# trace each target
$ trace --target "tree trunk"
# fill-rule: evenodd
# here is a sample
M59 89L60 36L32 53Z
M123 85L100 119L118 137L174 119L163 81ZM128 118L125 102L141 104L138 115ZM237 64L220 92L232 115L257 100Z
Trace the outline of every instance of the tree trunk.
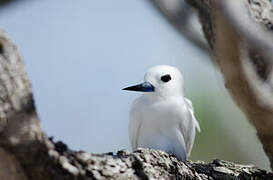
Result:
M0 179L10 180L33 179L37 180L56 179L148 179L242 179L273 179L273 174L265 171L253 166L236 164L219 160L215 160L210 163L198 162L180 162L176 158L161 151L145 149L139 149L131 154L124 150L120 151L116 154L111 153L105 154L91 154L86 152L70 150L66 145L61 142L55 142L51 139L47 137L41 129L32 95L31 87L24 66L17 48L5 34L3 31L0 31L0 159ZM208 22L204 29L210 39L209 43L215 53L220 66L226 78L227 84L236 98L241 99L242 107L245 111L251 115L250 110L255 112L264 112L266 106L254 102L253 98L256 98L257 102L263 101L265 97L257 97L253 89L261 86L251 84L243 69L245 65L250 66L247 62L240 64L241 60L236 53L243 48L239 45L233 47L230 41L238 43L239 39L236 39L241 31L231 29L226 25L228 16L222 17L219 12L227 13L229 11L207 11L217 6L209 1L191 1L191 4L198 8L202 3L207 10L204 10L205 18L200 15L202 22ZM263 113L259 114L253 113L255 115L249 116L255 126L259 126L254 117L264 116ZM258 63L267 57L267 52L258 56L254 60ZM251 45L251 48L258 52L264 44L258 41L258 49ZM224 67L229 67L235 65L234 70L235 75L233 75ZM234 56L224 52L226 49L234 51ZM269 114L266 122L270 123L271 111L267 109ZM222 39L225 38L227 45L220 44ZM220 32L224 33L228 37L223 37L219 37ZM248 107L246 105L246 98L250 98ZM270 133L264 140L270 140ZM267 42L271 40L268 38L264 43L268 46ZM257 128L259 133L259 129L267 129L263 125L262 128ZM253 57L250 51L246 51L251 54L244 54ZM260 138L264 137L267 133L260 135ZM245 40L247 36L239 36ZM254 70L254 75L260 76ZM232 36L231 32L235 34L235 37ZM266 121L262 118L261 123ZM242 41L246 47L247 43ZM244 93L241 97L236 97ZM221 6L217 4L220 8L224 8ZM268 80L262 82L267 83ZM256 37L250 40L255 40Z

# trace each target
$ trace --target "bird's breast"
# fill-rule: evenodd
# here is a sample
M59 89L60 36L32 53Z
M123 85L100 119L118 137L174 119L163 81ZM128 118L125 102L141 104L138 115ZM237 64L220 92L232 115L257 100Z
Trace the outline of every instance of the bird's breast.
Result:
M158 103L150 103L143 107L142 113L142 117L145 122L149 123L153 123L153 125L167 125L171 126L176 124L177 122L178 124L178 119L182 119L177 117L181 114L183 114L183 111L187 111L183 107L170 102L160 102Z

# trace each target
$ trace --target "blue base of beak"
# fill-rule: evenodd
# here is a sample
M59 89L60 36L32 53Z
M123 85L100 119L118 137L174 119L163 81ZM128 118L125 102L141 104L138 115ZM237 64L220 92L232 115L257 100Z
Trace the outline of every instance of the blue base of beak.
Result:
M134 91L149 92L153 92L154 90L154 86L148 82L145 82L137 85L124 88L122 90Z

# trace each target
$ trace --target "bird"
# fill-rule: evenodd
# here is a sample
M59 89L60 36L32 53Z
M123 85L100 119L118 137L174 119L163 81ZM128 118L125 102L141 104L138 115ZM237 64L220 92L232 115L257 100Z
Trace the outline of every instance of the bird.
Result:
M184 96L184 82L182 74L176 67L165 65L156 65L158 66L151 67L145 74L143 83L121 89L123 90L132 91L139 91L144 93L140 97L134 100L131 106L129 116L129 125L128 129L129 133L129 138L132 150L136 150L138 148L147 148L165 151L166 153L175 155L181 161L185 162L190 155L194 142L196 132L196 128L200 133L200 126L194 115L194 110L191 101Z

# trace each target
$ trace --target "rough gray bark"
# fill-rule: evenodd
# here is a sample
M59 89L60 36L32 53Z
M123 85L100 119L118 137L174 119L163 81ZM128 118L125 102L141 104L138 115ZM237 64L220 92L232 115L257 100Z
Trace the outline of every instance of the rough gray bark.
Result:
M52 180L57 179L140 179L215 179L273 179L273 174L265 171L253 166L239 165L219 160L215 160L211 163L197 162L192 162L182 163L172 156L160 151L145 149L140 149L132 153L125 151L120 151L116 154L111 153L105 154L92 154L81 151L71 151L66 145L61 142L55 142L44 134L40 127L39 120L35 108L30 84L20 56L17 48L5 34L3 31L0 31L0 159L0 179L11 180L27 179L44 180L48 179Z
M225 80L225 86L230 92L234 100L246 115L251 123L256 127L257 134L263 145L263 147L271 163L271 168L273 168L273 78L273 73L272 69L273 61L272 55L273 49L273 10L270 0L186 0L192 7L196 9L202 26L202 29L209 45L213 57L212 59L218 66L222 73ZM170 21L178 28L179 24L170 17L171 13L165 13ZM175 12L180 15L183 12Z

